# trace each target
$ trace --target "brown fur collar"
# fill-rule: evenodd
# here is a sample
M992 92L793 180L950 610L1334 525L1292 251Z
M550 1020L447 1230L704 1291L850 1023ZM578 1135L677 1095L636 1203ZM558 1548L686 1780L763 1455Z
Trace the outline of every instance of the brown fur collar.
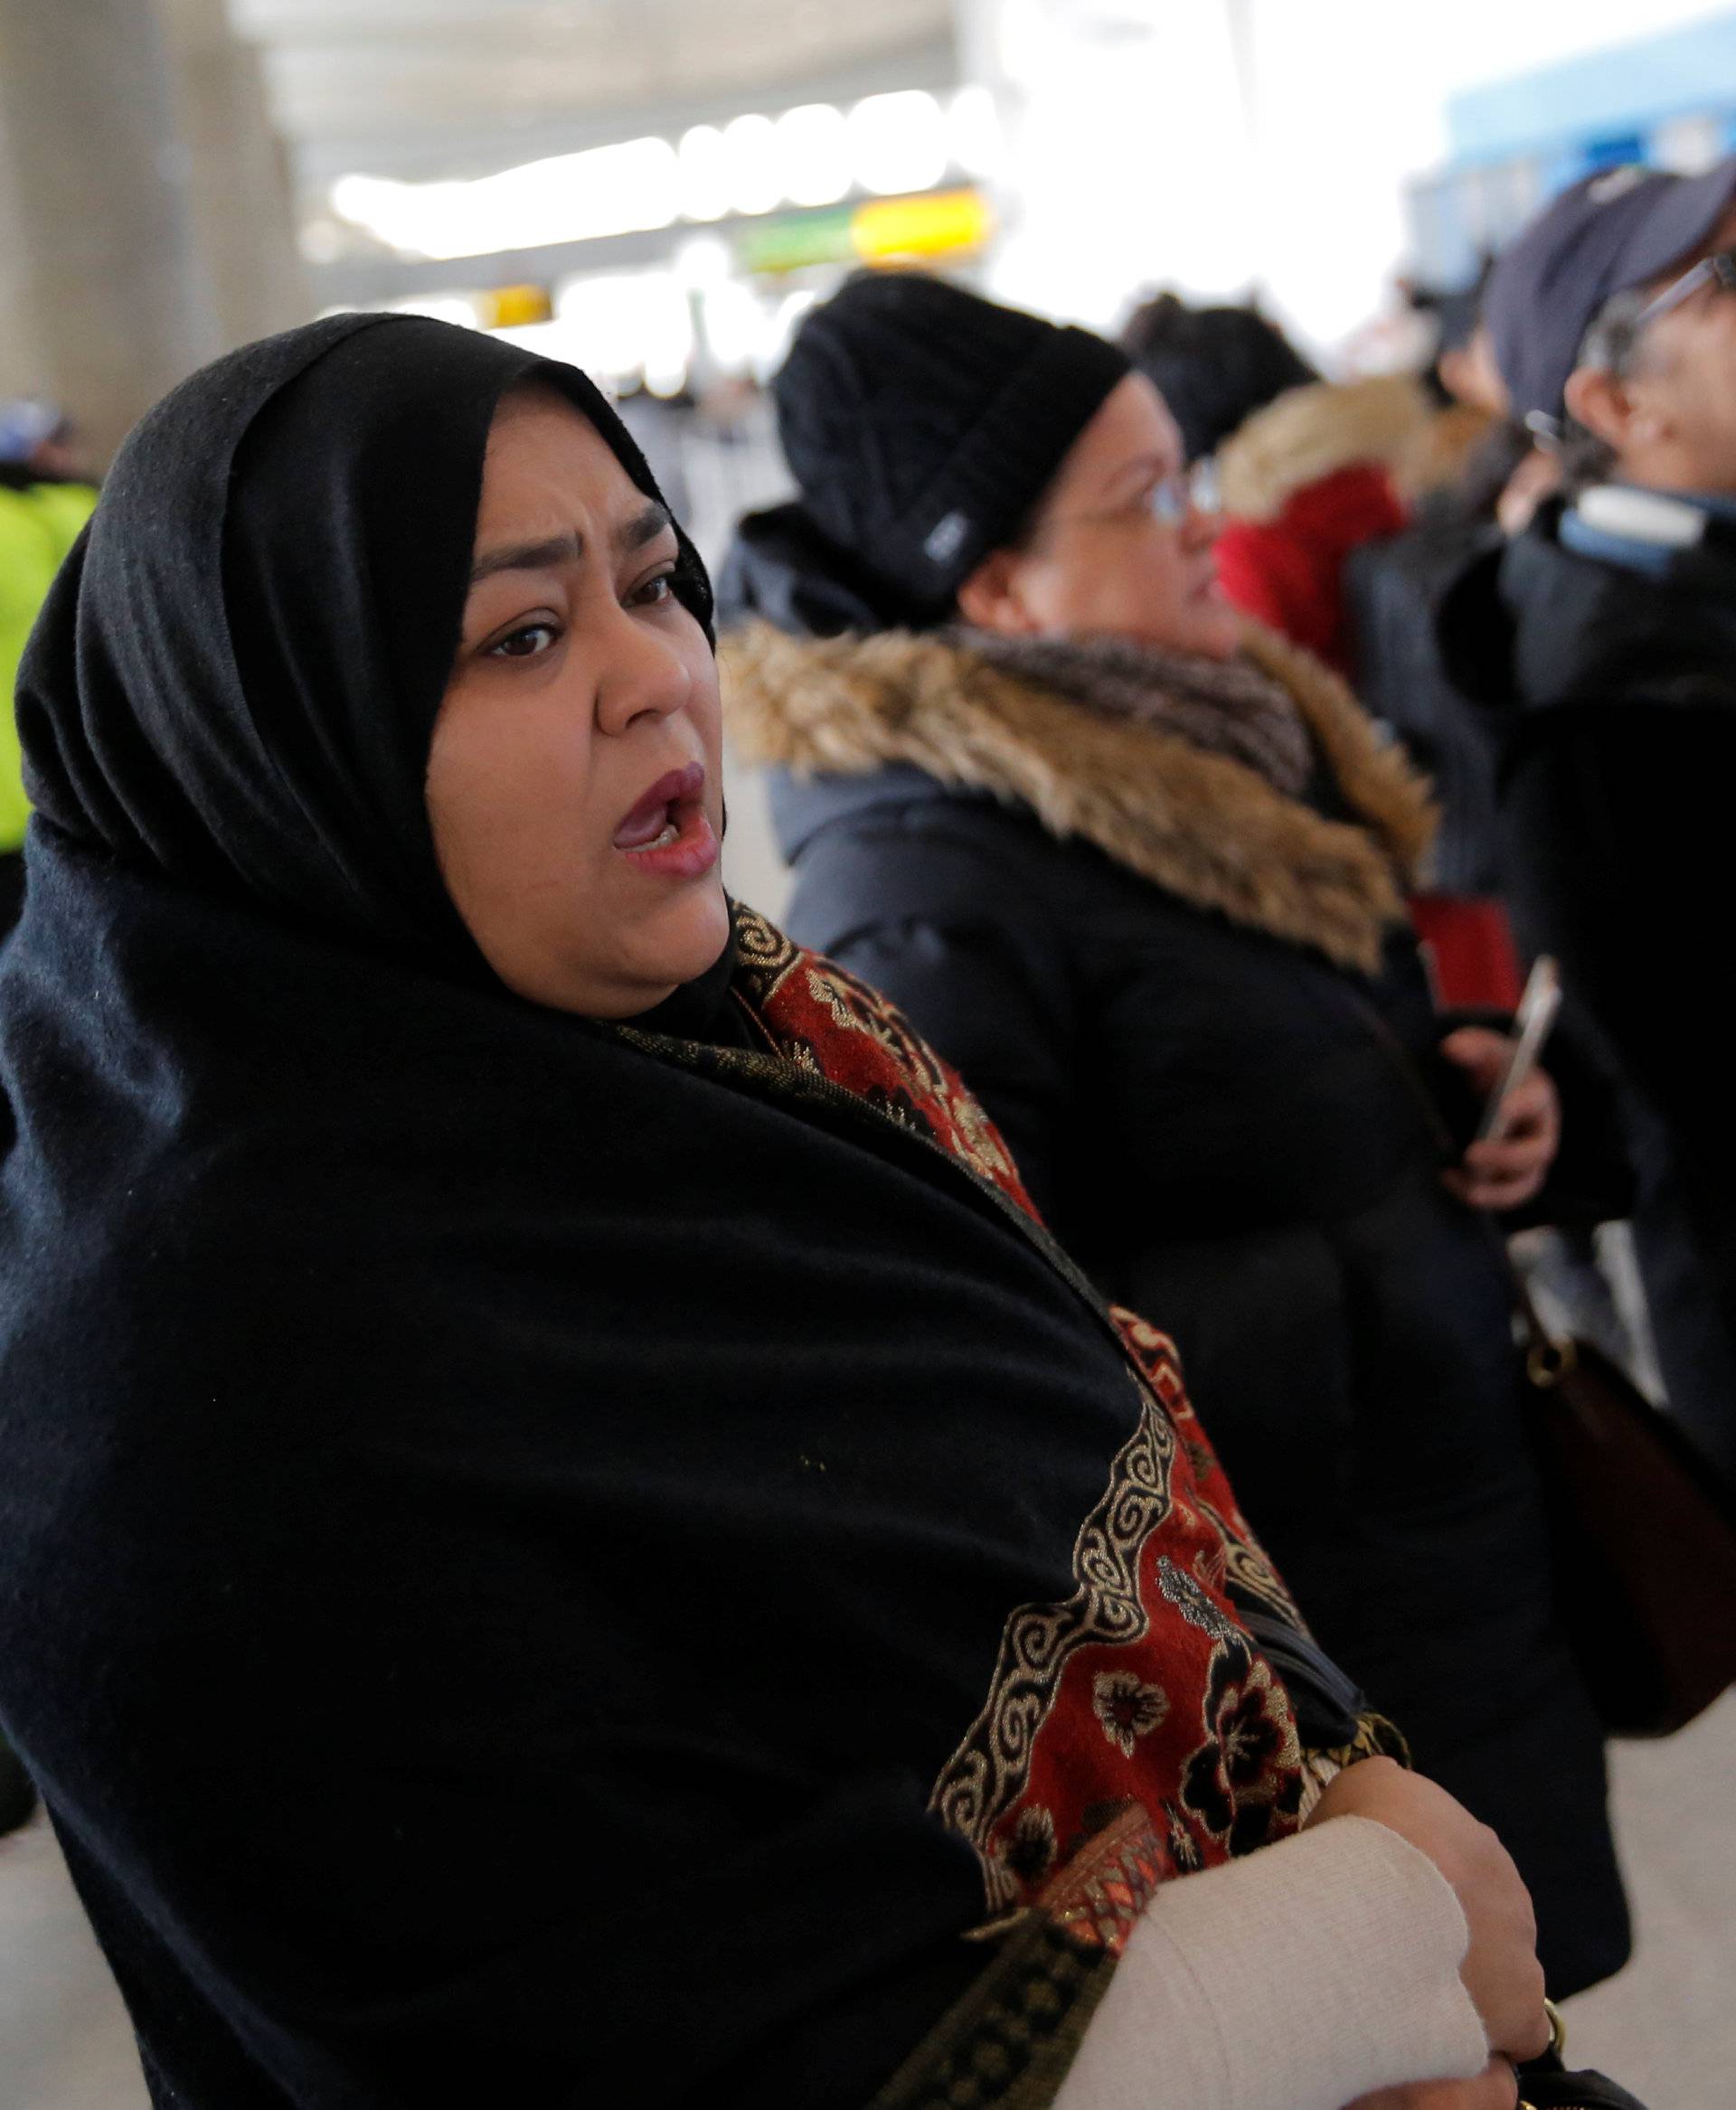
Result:
M1401 889L1413 879L1435 831L1428 787L1393 748L1383 746L1346 687L1317 661L1270 633L1250 626L1245 646L1255 664L1290 690L1345 799L1364 825L1335 822L1275 790L1250 768L1147 725L1098 713L994 668L953 640L901 632L822 640L793 638L757 623L725 639L726 721L734 748L749 762L779 765L797 774L863 774L892 762L912 764L948 785L986 791L1033 811L1054 837L1087 839L1124 866L1194 905L1290 942L1316 948L1340 966L1376 972L1384 932L1404 919Z
M1227 513L1253 521L1275 518L1296 491L1335 471L1363 462L1400 467L1420 445L1429 419L1429 400L1411 376L1389 374L1341 384L1320 382L1289 390L1248 419L1217 453L1220 499Z

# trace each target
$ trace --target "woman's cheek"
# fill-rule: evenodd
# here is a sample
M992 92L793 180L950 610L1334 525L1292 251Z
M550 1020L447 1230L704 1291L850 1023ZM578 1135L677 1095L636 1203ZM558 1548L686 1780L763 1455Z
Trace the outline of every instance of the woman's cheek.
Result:
M1190 643L1191 622L1185 576L1180 567L1160 560L1137 574L1129 567L1129 591L1126 602L1129 618L1127 626L1129 632L1158 645L1185 650Z

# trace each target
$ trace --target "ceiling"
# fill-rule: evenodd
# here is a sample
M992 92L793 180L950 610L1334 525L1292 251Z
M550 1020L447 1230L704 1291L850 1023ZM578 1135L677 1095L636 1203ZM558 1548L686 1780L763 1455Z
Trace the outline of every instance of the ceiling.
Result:
M764 108L770 111L808 99L844 99L892 88L941 86L958 79L950 0L878 0L864 9L833 0L229 0L235 28L260 46L272 108L304 190L316 192L348 172L420 177L476 174L525 159Z

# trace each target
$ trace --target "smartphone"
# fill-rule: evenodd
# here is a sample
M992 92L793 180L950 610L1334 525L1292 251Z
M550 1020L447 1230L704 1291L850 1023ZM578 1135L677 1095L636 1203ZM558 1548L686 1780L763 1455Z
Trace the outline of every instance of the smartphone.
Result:
M1559 1012L1562 992L1557 962L1550 956L1540 956L1533 967L1515 1014L1513 1048L1505 1069L1487 1101L1474 1140L1487 1141L1502 1133L1507 1102L1535 1069Z

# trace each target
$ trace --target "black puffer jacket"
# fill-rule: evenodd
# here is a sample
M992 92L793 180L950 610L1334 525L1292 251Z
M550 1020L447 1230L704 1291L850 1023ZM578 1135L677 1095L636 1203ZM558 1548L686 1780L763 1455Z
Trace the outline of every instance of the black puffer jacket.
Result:
M1605 1038L1635 1094L1642 1188L1636 1229L1670 1400L1708 1450L1736 1474L1736 1119L1723 1017L1729 888L1724 849L1736 772L1736 527L1714 528L1704 546L1673 558L1663 579L1576 551L1560 541L1561 506L1552 505L1513 544L1469 568L1442 608L1440 629L1457 683L1487 710L1500 744L1499 835L1505 884L1524 941L1560 956L1570 985Z
M734 739L750 758L775 765L775 815L797 875L790 925L893 995L986 1101L1058 1232L1105 1288L1172 1332L1242 1499L1321 1636L1410 1735L1418 1762L1502 1832L1534 1888L1552 1984L1568 1991L1618 1968L1628 1950L1625 1912L1607 1828L1600 1734L1552 1618L1537 1487L1525 1447L1504 1272L1481 1225L1440 1187L1437 1144L1384 1033L1445 1088L1437 1022L1403 918L1396 872L1421 852L1430 824L1423 792L1330 675L1274 638L1250 647L1297 695L1352 827L1274 791L1253 770L1138 723L1105 717L998 672L941 636L793 640L762 625L739 635L730 653Z

